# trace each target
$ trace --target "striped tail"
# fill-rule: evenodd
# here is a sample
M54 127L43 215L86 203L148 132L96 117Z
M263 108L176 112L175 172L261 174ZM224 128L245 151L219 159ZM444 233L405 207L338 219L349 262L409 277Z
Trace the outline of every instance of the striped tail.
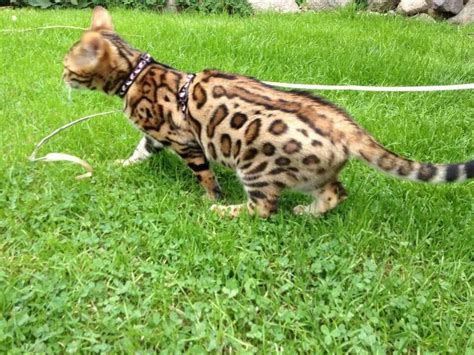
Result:
M474 178L474 159L464 163L444 164L422 163L406 159L388 150L367 133L365 132L358 137L357 143L351 143L348 148L352 156L354 156L366 162L370 165L390 175L403 179L421 182L436 183L443 183L460 182Z

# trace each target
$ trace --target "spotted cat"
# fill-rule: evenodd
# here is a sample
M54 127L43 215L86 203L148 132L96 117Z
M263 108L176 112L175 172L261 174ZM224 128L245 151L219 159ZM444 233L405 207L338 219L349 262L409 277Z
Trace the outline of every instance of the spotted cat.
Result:
M321 98L300 92L287 92L274 89L252 78L210 70L191 75L176 70L131 47L115 33L109 13L102 6L93 10L92 26L65 56L63 80L70 86L101 90L110 95L118 95L124 98L124 112L137 128L145 134L131 157L121 163L128 165L143 160L165 147L173 150L185 160L212 199L220 198L221 191L209 166L209 161L215 161L235 170L248 196L247 204L229 206L215 205L211 208L222 214L238 215L244 209L264 217L276 212L280 192L287 187L313 195L315 201L307 206L296 206L293 212L319 215L335 207L348 196L337 175L351 156L355 157L388 174L410 180L435 183L461 181L474 178L474 160L465 163L436 165L408 160L386 149L361 127L343 110Z

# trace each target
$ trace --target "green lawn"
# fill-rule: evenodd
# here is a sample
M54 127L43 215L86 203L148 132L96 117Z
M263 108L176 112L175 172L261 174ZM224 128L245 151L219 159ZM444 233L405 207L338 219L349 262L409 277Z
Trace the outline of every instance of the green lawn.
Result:
M73 177L83 171L70 163L32 164L26 161L36 142L54 129L80 116L122 107L120 100L95 92L74 92L70 103L61 80L63 54L80 36L80 30L62 30L0 34L0 352L152 352L270 352L435 352L472 353L474 349L474 217L474 182L447 186L420 185L389 178L354 160L341 175L350 197L343 205L320 219L291 215L291 208L307 198L295 193L284 194L279 213L266 221L246 216L234 220L222 219L209 212L210 203L186 166L169 151L143 164L126 169L114 167L113 160L128 156L140 137L122 115L98 118L58 135L40 151L40 155L53 151L67 152L87 159L95 168L94 178L78 182ZM246 18L186 14L174 15L118 10L112 11L117 29L138 48L149 51L155 58L183 70L194 71L212 67L274 81L309 83L379 85L428 85L474 82L474 26L459 28L442 23L428 24L404 18L359 14L347 10L337 13L290 15L262 15ZM474 91L400 94L328 92L323 94L343 107L390 149L417 160L440 162L462 161L474 158ZM0 29L56 25L89 26L90 11L0 10ZM228 204L245 199L240 185L230 170L216 168Z

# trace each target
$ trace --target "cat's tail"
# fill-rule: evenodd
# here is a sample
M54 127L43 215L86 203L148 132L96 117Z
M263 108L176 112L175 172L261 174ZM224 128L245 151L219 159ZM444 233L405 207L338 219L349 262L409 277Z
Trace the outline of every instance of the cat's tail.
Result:
M470 179L474 178L474 159L463 163L445 164L421 163L404 158L388 150L379 143L365 131L358 131L348 148L351 155L358 158L363 161L387 174L400 178L415 181L433 183L461 182Z

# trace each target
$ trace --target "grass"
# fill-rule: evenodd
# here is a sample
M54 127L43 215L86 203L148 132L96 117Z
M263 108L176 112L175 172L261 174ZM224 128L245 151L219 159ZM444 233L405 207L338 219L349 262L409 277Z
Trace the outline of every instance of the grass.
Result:
M81 34L73 30L49 30L36 32L0 34L0 148L0 352L184 352L341 352L398 353L433 352L472 353L474 347L473 292L474 182L447 186L420 185L386 177L358 162L351 162L341 177L349 192L349 199L336 210L319 219L291 215L291 207L307 199L301 195L287 192L277 215L265 221L245 216L232 220L221 219L207 211L211 204L182 162L167 152L141 165L125 169L115 167L112 160L129 155L140 136L120 114L87 122L55 137L41 152L62 151L86 158L96 169L92 180L74 181L81 169L64 163L32 165L26 161L36 142L52 130L77 117L121 107L121 101L95 92L75 92L70 103L61 82L62 56ZM460 28L441 23L428 24L404 18L366 15L347 10L333 13L290 15L262 15L246 18L230 18L225 16L171 15L119 10L112 11L117 29L137 47L150 52L156 59L190 72L209 67L255 76L265 80L309 83L387 85L421 85L472 82L474 77L473 26ZM474 103L472 91L404 94L325 92L325 96L347 109L366 128L391 149L417 160L440 162L463 161L474 157ZM0 10L0 28L20 28L59 24L88 27L90 11ZM245 198L239 183L230 171L217 167L217 174L226 194L226 202L238 202Z

